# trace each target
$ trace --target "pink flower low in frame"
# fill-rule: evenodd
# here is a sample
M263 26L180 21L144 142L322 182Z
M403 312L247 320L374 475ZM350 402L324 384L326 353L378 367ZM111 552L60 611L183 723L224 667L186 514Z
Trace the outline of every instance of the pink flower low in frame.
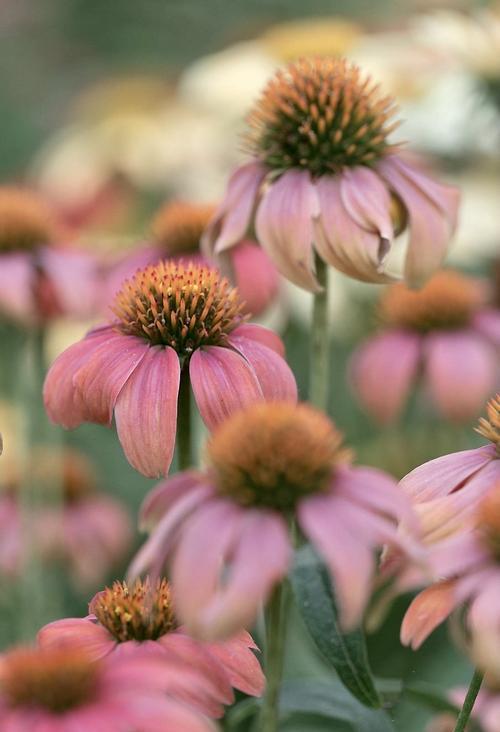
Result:
M177 423L177 403L181 379L189 380L202 418L211 430L230 414L250 403L267 400L297 400L297 390L294 376L283 358L284 348L278 336L262 327L245 323L238 293L220 273L203 265L167 262L145 268L124 284L113 306L116 318L112 323L94 330L60 355L49 370L44 387L45 406L51 420L70 429L86 421L110 425L114 414L119 439L130 464L146 476L157 477L167 473L173 456Z

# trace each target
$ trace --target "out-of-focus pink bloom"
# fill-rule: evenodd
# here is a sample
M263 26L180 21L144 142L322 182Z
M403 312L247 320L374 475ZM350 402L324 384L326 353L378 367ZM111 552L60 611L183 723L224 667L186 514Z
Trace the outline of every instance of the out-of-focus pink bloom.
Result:
M427 546L429 562L438 581L420 593L412 602L404 618L401 631L402 643L417 648L440 623L459 605L467 603L466 621L470 630L478 632L496 629L500 630L500 566L498 549L500 544L500 401L497 397L488 406L488 419L482 419L478 430L493 443L478 449L453 454L428 462L413 471L401 481L401 486L412 502L420 522L423 543Z
M274 586L287 574L293 552L287 520L294 515L300 528L325 560L334 582L343 627L349 630L359 622L370 593L375 566L374 550L385 543L397 543L404 551L413 547L412 540L397 536L396 522L404 516L410 522L408 502L391 477L374 469L350 466L348 451L342 447L342 437L327 417L308 406L278 403L256 405L236 414L221 425L208 443L208 469L203 473L191 471L180 473L162 483L147 497L142 510L142 524L156 528L134 561L131 571L132 577L149 568L156 575L172 554L172 573L179 616L191 632L205 638L221 638L229 636L241 627L249 627Z
M397 234L408 228L409 238L404 275L411 284L421 283L441 265L456 226L459 195L457 189L438 183L389 142L388 137L397 124L390 121L394 110L392 98L380 95L377 87L354 66L341 59L324 57L300 60L279 71L269 83L249 116L248 148L254 159L237 169L230 179L225 197L214 215L203 242L207 253L218 255L228 250L243 238L253 224L259 242L285 277L307 290L317 291L319 287L315 274L315 255L347 275L367 282L387 282L395 278L385 271L384 263Z
M132 531L130 519L126 511L118 501L97 491L95 475L88 461L76 451L67 449L61 457L49 450L39 449L33 461L33 474L34 489L45 498L30 518L31 535L29 539L44 562L60 561L67 566L72 581L79 587L95 587L96 582L102 581L113 566L124 559L130 545ZM26 540L18 497L20 477L10 476L3 487L0 497L0 571L9 574L16 574L22 571Z
M126 583L115 582L112 587L97 594L89 605L90 615L85 618L72 618L56 621L42 628L38 635L38 642L43 647L51 647L68 640L82 645L92 657L99 658L112 653L121 655L133 653L138 649L153 656L162 655L170 661L206 677L207 693L201 696L198 690L194 695L189 688L180 687L177 696L211 717L222 717L224 705L234 702L232 686L249 695L261 696L264 686L264 677L259 663L253 651L257 648L249 634L242 630L229 640L211 643L195 640L176 622L170 588L166 580L161 580L154 589L148 581L144 583L138 581L129 588Z
M181 378L189 378L200 413L207 426L212 429L230 414L250 403L266 400L297 400L297 390L294 377L283 357L283 343L273 332L256 325L245 324L237 292L217 270L193 263L187 266L168 261L139 272L125 283L116 300L115 311L117 318L112 324L91 331L86 337L63 352L49 370L44 388L45 405L51 420L70 429L86 421L110 425L114 413L119 439L130 464L146 476L157 477L167 473L173 456L177 423L177 401Z
M0 657L0 672L2 681L0 693L0 727L7 732L75 732L80 729L95 732L122 732L126 729L150 732L216 732L211 722L193 706L181 701L178 690L189 689L193 698L207 694L207 684L204 676L174 659L144 653L140 651L120 656L113 654L99 660L93 659L82 646L66 644L46 648L17 648Z
M455 421L467 421L478 416L486 400L499 384L500 310L485 305L485 297L478 282L452 271L444 271L435 275L421 291L413 291L400 284L390 287L379 303L379 314L384 327L381 333L371 338L355 352L351 365L353 389L363 407L379 422L388 423L398 418L412 390L422 380L433 404L445 418Z
M5 187L0 189L0 310L7 316L28 325L38 324L54 317L65 315L87 318L94 310L97 303L97 266L95 260L87 253L71 247L58 245L57 227L50 210L35 194L19 189Z
M203 232L215 210L213 206L178 201L174 201L165 205L158 213L152 223L152 229L149 243L122 259L110 272L107 285L108 299L112 300L123 284L124 280L133 276L136 271L165 259L170 259L187 264L191 261L209 266L216 266L200 253L200 243ZM223 268L236 285L241 299L245 306L244 311L255 316L260 315L276 298L279 288L279 276L275 267L265 252L254 242L249 239L242 239L228 254Z
M496 689L483 686L480 690L473 707L471 719L479 723L483 732L500 732L500 693ZM457 716L451 713L445 713L434 718L426 728L426 732L454 732L457 720ZM456 688L449 693L450 701L454 703L459 707L463 705L467 692L467 688Z

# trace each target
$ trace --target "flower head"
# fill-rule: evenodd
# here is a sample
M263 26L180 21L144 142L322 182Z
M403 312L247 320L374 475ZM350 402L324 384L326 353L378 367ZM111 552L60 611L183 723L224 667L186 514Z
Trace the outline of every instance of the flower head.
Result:
M366 410L381 422L391 422L400 415L411 389L422 381L437 408L445 418L457 421L468 421L478 415L487 397L495 387L498 377L498 333L500 329L500 311L486 305L486 293L476 280L450 270L435 274L421 290L414 291L401 284L390 286L381 298L377 309L382 328L381 333L367 340L355 353L352 360L352 380L357 397Z
M133 564L132 575L152 566L156 570L171 557L178 614L191 631L208 638L224 637L252 623L260 605L287 572L293 551L288 532L288 519L295 517L300 528L324 558L334 581L344 628L351 628L359 622L370 591L374 564L373 551L384 543L399 543L394 523L407 512L406 498L396 490L395 481L379 471L351 466L349 453L342 447L342 437L327 417L309 406L284 403L254 405L228 419L210 438L207 449L207 467L205 473L183 472L161 484L147 498L142 511L143 523L156 527ZM412 540L403 539L403 551L412 550Z
M379 88L355 66L339 58L316 57L301 59L276 72L249 115L246 145L253 161L236 169L229 182L225 198L215 213L204 237L204 248L210 254L219 255L232 247L253 226L259 242L284 276L305 289L315 292L319 287L315 274L315 256L348 275L362 281L385 282L393 280L395 275L386 271L385 262L395 237L405 229L409 229L410 239L405 260L404 275L412 283L422 283L441 265L456 224L458 194L456 190L437 183L411 162L389 138L398 123L393 121L394 105L392 99L380 93Z
M186 264L170 261L145 268L124 284L116 299L115 312L117 317L111 324L94 330L59 356L49 371L44 388L45 403L50 419L68 428L75 427L85 421L110 424L114 413L119 437L129 462L143 474L153 477L167 473L173 456L177 420L177 403L181 373L189 379L202 417L209 428L213 428L230 414L247 404L257 401L287 399L295 402L297 391L293 374L282 357L284 349L279 338L267 329L244 323L241 304L237 292L219 272L202 264Z
M500 455L500 393L487 404L487 417L481 417L476 431L496 446L496 450Z
M164 205L156 214L151 223L152 241L160 247L166 256L173 257L178 255L191 256L199 253L199 248L201 237L215 210L215 206L208 204L198 204L179 200Z
M56 226L53 213L45 202L35 194L21 188L3 187L0 191L0 252L27 251L33 251L39 247L53 242L57 233Z

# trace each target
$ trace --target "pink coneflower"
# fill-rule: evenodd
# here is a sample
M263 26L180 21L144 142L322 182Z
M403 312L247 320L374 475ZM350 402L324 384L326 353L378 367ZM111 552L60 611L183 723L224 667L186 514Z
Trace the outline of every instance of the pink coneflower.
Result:
M354 278L371 282L384 282L392 279L384 270L384 261L392 246L394 236L408 227L409 241L405 265L405 276L410 283L421 283L441 265L456 224L459 196L457 190L438 183L401 154L399 147L389 143L388 136L398 124L391 121L394 109L393 100L380 94L378 87L355 66L342 59L321 57L302 59L277 72L248 117L249 128L246 142L254 161L239 167L229 181L227 192L212 221L204 241L207 252L221 254L241 240L250 226L254 226L257 239L285 277L309 291L319 290L315 274L315 253L325 262Z
M215 210L215 206L181 201L172 201L161 208L153 220L151 226L151 235L149 244L130 254L111 270L107 287L112 298L121 287L124 280L132 276L136 270L166 259L171 259L187 264L191 261L209 266L215 266L200 252L200 242L204 231ZM258 317L275 300L279 289L279 274L266 253L256 243L249 239L244 239L235 246L228 255L225 267L237 287L246 312Z
M124 284L117 297L114 309L117 319L109 325L91 331L86 337L63 352L49 370L44 389L45 405L50 418L68 429L87 421L110 425L114 413L119 438L127 458L134 467L146 476L157 477L168 472L174 449L177 420L177 402L181 378L189 378L200 413L210 430L234 411L254 401L285 399L296 400L297 394L295 379L284 359L282 342L273 332L256 325L245 324L238 293L218 271L195 263L187 265L170 261L146 268Z
M49 624L39 632L38 641L43 648L68 640L80 643L93 657L98 658L111 654L133 653L138 649L155 656L159 654L206 677L208 693L204 696L190 694L188 689L182 689L181 698L212 717L223 716L223 705L233 703L232 686L249 695L261 696L264 686L264 677L259 663L253 651L256 647L250 635L243 630L227 641L214 643L201 642L191 638L177 622L174 611L170 586L163 580L153 588L150 583L137 581L130 587L125 583L115 582L112 587L98 593L89 605L90 615L85 618L64 619Z
M159 656L145 655L139 652L125 656L112 655L100 660L93 659L83 647L66 644L47 648L17 648L0 657L0 727L7 732L75 732L80 729L95 732L122 732L131 730L146 732L216 732L211 722L192 706L182 702L177 695L178 689L189 688L193 697L207 692L205 680L202 675Z
M44 562L61 562L67 567L70 577L78 587L95 587L95 583L103 580L112 567L124 559L130 544L132 531L130 520L126 511L119 502L97 490L97 481L92 466L86 458L75 450L65 449L62 456L47 448L38 448L32 458L32 491L39 504L32 517L30 540ZM22 571L25 548L21 512L19 501L20 476L12 474L6 477L0 496L0 570L8 574L16 574Z
M489 446L453 454L429 462L413 471L402 481L401 486L413 502L420 520L423 542L427 545L430 563L438 582L424 590L414 599L405 616L401 631L402 642L416 649L440 623L459 605L467 603L467 623L470 630L482 631L496 624L500 630L500 568L498 548L500 544L500 399L496 398L488 406L488 419L481 419L478 431L493 443Z
M86 253L69 247L58 246L58 227L50 209L40 197L26 190L8 187L0 187L0 309L6 316L27 324L40 324L48 319L62 315L89 317L96 302L97 274L95 261Z
M406 499L389 476L374 469L350 466L349 451L342 447L342 437L327 417L309 406L277 403L256 405L236 414L221 425L208 442L208 469L202 473L191 471L181 473L159 485L146 500L142 514L144 523L158 525L134 562L131 573L136 574L150 567L158 574L165 560L173 553L172 570L178 613L190 631L204 638L228 637L240 627L248 627L275 585L287 574L293 551L287 523L293 517L328 565L335 587L343 627L351 628L359 622L370 593L375 565L374 551L384 543L399 542L395 522L407 513Z
M419 381L423 381L432 402L445 418L457 421L467 421L477 416L489 394L493 392L499 382L500 310L485 305L485 296L478 282L453 271L444 271L437 274L419 291L412 291L402 284L391 286L380 300L378 311L384 329L361 346L352 359L352 378L355 392L362 406L380 422L387 423L397 419L412 390Z

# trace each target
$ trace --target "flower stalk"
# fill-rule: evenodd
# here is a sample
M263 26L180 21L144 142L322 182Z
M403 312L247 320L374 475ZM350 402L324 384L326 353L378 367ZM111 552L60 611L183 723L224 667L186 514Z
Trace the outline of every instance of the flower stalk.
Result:
M266 647L265 652L266 690L258 721L258 732L277 732L279 723L279 702L283 671L286 634L287 606L287 591L286 580L275 587L266 609Z
M327 412L329 392L328 394L329 373L330 339L328 317L328 265L316 254L316 277L322 289L314 295L312 325L312 340L310 356L310 370L309 401L318 408Z
M191 406L190 382L188 369L186 366L181 370L178 403L178 416L177 439L178 461L178 470L184 470L192 466L192 429Z
M458 717L454 732L463 732L465 731L484 677L484 673L480 670L476 669L471 680L462 708Z

